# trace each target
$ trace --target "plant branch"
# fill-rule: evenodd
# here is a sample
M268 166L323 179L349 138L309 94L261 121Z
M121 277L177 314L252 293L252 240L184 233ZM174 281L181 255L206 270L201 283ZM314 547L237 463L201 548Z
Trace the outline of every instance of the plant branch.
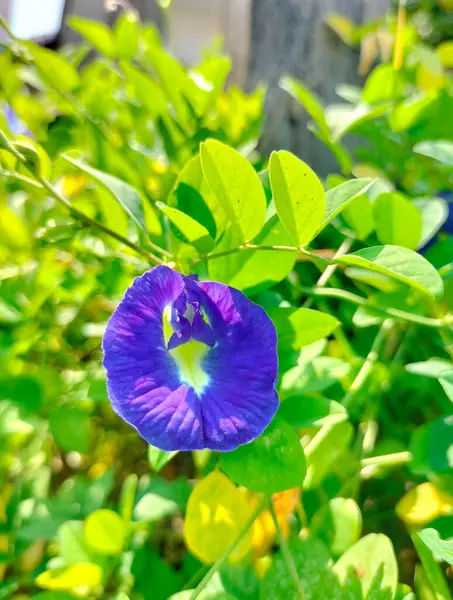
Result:
M436 319L396 309L390 307L386 308L369 304L366 298L338 288L325 288L313 287L315 288L302 287L301 290L306 294L310 296L319 296L337 298L368 308L387 317L395 318L407 322L434 328L442 328L450 326L444 319Z
M383 344L385 341L387 334L393 325L393 321L387 318L381 326L379 331L363 364L356 376L342 402L343 406L349 409L351 406L354 399L368 378L374 365L377 361Z
M299 600L303 600L304 596L301 584L293 558L277 517L273 504L271 499L269 505L269 509L277 532L277 536L284 560L296 591L295 599Z
M148 260L151 264L164 264L164 261L155 255L138 246L126 238L93 219L76 208L61 194L53 187L51 183L40 174L30 171L37 182L56 200L65 207L76 217L88 226L96 228L133 250ZM11 153L15 156L18 161L27 166L27 162L20 152L13 146L2 132L0 132L0 138Z
M214 575L237 547L253 525L255 521L266 507L268 503L268 498L266 495L256 509L252 514L237 537L228 547L225 551L215 562L203 578L190 596L189 600L196 600Z

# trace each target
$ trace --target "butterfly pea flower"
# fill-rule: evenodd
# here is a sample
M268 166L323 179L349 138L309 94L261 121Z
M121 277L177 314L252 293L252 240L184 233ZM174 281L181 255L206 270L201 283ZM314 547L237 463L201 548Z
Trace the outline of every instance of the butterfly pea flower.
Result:
M223 284L209 281L199 282L196 276L185 276L164 265L153 268L134 280L108 322L103 340L104 364L106 369L109 397L116 413L135 428L148 443L165 451L209 449L219 451L229 451L258 437L270 423L278 407L278 397L275 389L278 368L276 328L263 309L252 302L238 290Z

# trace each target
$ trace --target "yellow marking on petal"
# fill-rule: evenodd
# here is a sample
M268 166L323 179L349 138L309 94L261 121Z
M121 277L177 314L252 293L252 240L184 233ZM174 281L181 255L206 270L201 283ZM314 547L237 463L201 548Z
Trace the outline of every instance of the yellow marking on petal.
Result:
M209 382L209 377L203 370L201 366L202 360L210 348L207 345L197 341L191 340L169 351L170 354L175 361L178 369L180 380L189 385L199 394ZM167 307L164 312L163 324L164 340L167 345L173 331L170 321L171 308Z

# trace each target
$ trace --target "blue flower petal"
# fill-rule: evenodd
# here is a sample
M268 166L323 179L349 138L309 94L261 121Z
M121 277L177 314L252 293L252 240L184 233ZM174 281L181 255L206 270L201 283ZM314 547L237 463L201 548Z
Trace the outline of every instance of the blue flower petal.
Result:
M275 328L263 309L250 301L239 291L223 284L212 282L199 283L192 277L185 277L165 266L158 266L136 279L108 322L103 342L104 364L107 371L108 388L113 408L126 421L136 428L147 442L164 450L190 450L207 448L227 452L258 437L271 421L278 407L278 398L275 389L278 369L276 347L277 341ZM172 341L179 334L185 338L175 345Z

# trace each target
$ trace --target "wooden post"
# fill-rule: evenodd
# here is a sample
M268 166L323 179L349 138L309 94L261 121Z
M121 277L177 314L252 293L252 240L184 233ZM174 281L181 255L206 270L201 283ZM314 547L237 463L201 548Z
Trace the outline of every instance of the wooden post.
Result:
M335 93L335 86L342 82L355 84L360 83L357 68L359 53L358 48L349 48L324 23L325 16L330 12L341 13L357 24L384 13L389 6L391 0L278 0L252 0L251 54L250 58L249 87L253 87L261 81L269 85L266 100L266 121L261 149L266 153L274 149L287 149L296 153L322 176L339 168L332 155L316 137L307 130L308 117L304 111L296 108L290 96L278 87L278 81L283 74L287 73L300 79L326 102L342 102Z

